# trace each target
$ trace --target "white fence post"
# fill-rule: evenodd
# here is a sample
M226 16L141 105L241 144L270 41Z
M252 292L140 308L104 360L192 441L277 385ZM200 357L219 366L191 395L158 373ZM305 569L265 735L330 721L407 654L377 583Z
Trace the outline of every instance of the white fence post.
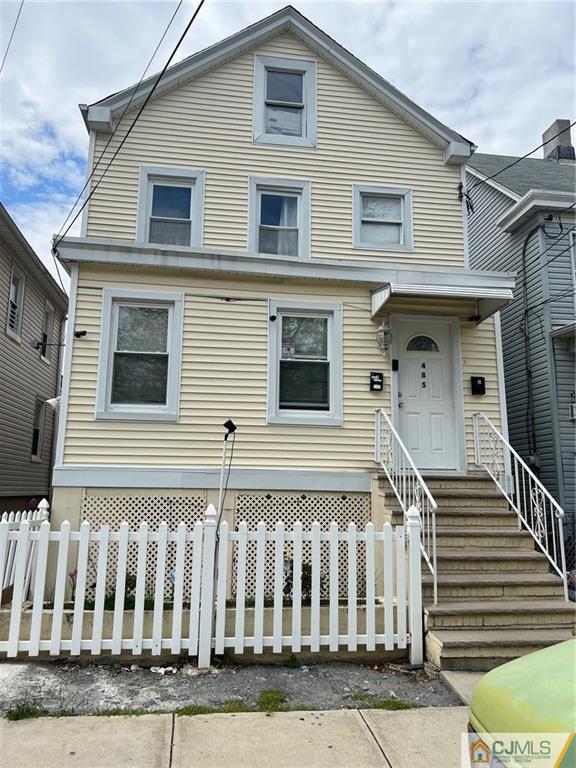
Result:
M44 497L39 503L37 508L38 516L36 519L45 520L49 520L49 513L50 507L49 502Z
M211 658L213 627L214 590L214 578L217 525L216 521L217 515L216 508L211 504L207 507L204 525L204 532L202 554L201 592L200 607L199 635L198 652L198 668L209 668Z
M419 511L413 506L408 509L406 526L408 538L409 596L409 629L411 638L410 647L410 661L412 665L421 665L423 661L422 597L421 564L421 550L420 546L421 526Z

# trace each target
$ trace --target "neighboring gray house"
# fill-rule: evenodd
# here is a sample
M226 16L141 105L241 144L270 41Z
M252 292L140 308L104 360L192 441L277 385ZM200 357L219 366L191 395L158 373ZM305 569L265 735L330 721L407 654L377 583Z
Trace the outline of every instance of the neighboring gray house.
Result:
M502 339L510 442L530 466L535 469L546 486L567 512L566 531L570 541L570 560L574 557L574 535L576 484L576 395L575 352L576 290L575 259L576 167L568 120L557 120L544 135L544 159L523 159L507 171L498 172L518 158L474 153L467 166L466 189L472 200L474 211L468 218L469 261L472 268L517 272L515 301L501 312Z
M4 208L0 203L0 511L27 508L32 499L50 495L53 431L55 410L45 402L60 394L61 341L68 303L67 296L58 286Z

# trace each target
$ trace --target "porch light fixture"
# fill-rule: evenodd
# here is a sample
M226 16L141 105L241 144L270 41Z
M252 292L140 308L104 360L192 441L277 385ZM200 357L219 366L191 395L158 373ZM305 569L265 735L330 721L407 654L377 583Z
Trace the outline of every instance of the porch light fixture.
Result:
M378 348L380 352L385 353L389 348L391 344L392 340L392 332L390 328L383 322L378 329L376 333L376 339Z

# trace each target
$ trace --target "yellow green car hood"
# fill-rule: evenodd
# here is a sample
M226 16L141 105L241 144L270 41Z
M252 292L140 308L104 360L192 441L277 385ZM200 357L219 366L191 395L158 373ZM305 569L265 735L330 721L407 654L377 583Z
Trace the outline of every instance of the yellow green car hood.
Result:
M576 730L576 638L524 656L494 669L487 673L476 686L470 706L470 721L475 730L493 733L516 732L571 732Z

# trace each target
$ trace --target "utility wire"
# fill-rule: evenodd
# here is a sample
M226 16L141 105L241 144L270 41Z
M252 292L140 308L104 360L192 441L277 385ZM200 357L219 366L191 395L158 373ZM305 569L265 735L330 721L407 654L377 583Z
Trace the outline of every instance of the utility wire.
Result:
M101 152L77 197L72 206L68 215L59 230L58 235L63 230L88 186L121 124L123 119L130 107L134 98L150 67L174 20L184 0L179 0L178 4L171 17L149 61L138 82L135 86L123 111L107 141L105 146Z
M558 137L567 130L576 125L576 120L569 125L569 126L547 140L523 156L517 159L495 173L483 179L479 179L467 192L469 193L475 189L479 185L486 183L495 178L531 155Z
M8 55L19 19L24 4L24 0L21 0L17 15L12 29L8 42L0 67L0 75L1 75Z
M576 294L576 289L571 288L560 292L538 303L531 305L527 310L531 310L556 300L559 300L568 296Z
M138 112L105 168L97 181L62 235L56 236L53 245L53 249L56 250L59 244L69 231L95 192L132 131L147 105L151 99L165 73L201 9L206 0L201 0L186 27L160 73L146 97Z
M551 258L542 265L541 269L543 269L558 258L572 249L572 244L571 244ZM569 231L573 231L576 227L571 230ZM568 234L570 233L565 233Z

